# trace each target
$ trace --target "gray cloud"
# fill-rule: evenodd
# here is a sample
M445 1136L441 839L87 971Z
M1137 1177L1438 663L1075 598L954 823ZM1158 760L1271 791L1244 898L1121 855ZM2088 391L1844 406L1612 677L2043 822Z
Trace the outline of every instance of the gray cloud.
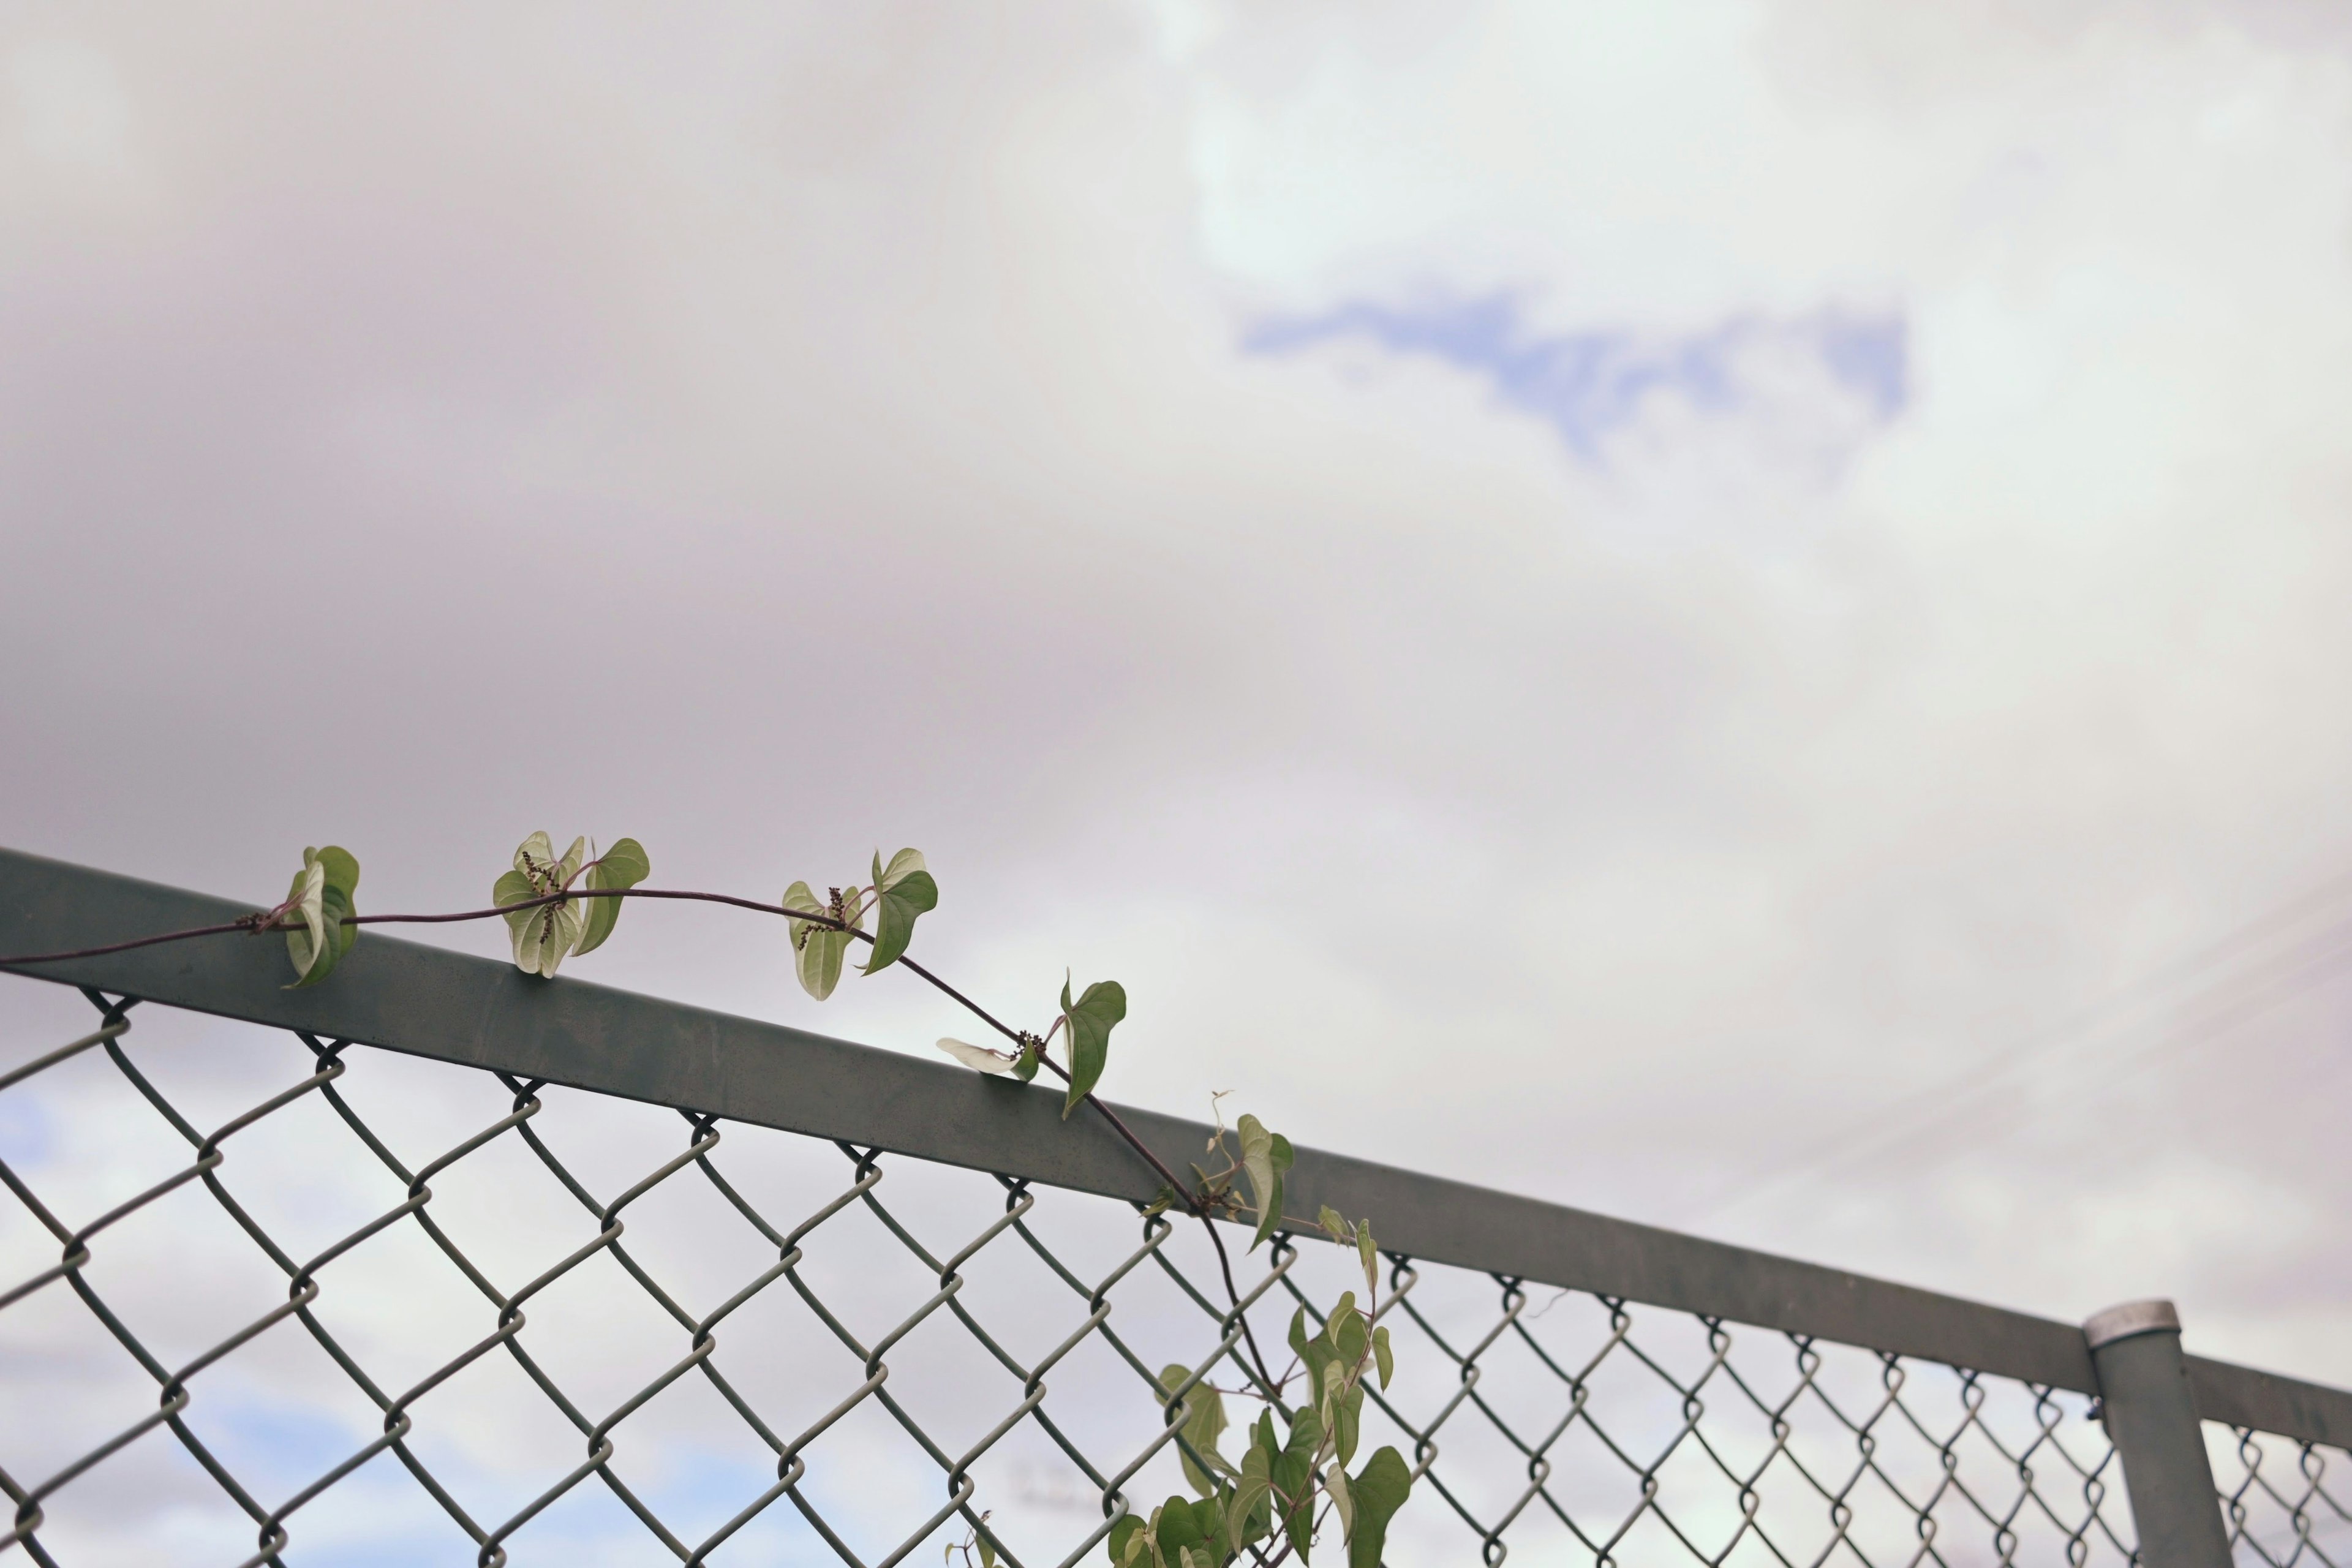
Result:
M993 998L1044 1006L1064 968L1125 978L1137 1003L1113 1091L1179 1110L1235 1085L1296 1136L1774 1246L2063 1315L2156 1289L2179 1296L2198 1346L2339 1378L2344 988L2315 968L2260 1010L2231 1010L2341 900L2079 1039L2049 1031L2327 880L2346 861L2344 345L2345 67L2270 21L2090 12L2076 25L1785 5L1755 34L1712 12L1232 13L1045 7L1013 24L904 7L644 18L624 11L94 12L13 22L0 188L0 797L13 844L258 900L305 841L352 845L373 908L453 907L478 896L530 829L641 837L664 880L762 892L917 842L948 889L925 941ZM1792 427L1647 407L1591 467L1455 363L1244 353L1249 323L1406 299L1427 281L1525 300L1510 344L1597 330L1673 344L1733 321L1818 322L1824 300L1902 300L1900 417L1864 387L1862 439L1832 471L1780 460ZM761 928L664 910L596 959L598 977L915 1048L949 1020L885 981L816 1012ZM1821 1166L1849 1127L1924 1103L1930 1131L1862 1164Z

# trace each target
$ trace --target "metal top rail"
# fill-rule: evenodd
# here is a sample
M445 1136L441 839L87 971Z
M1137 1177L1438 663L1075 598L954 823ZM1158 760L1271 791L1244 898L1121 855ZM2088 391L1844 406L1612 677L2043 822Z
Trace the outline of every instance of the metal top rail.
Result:
M868 1047L568 979L544 982L499 963L372 933L320 988L287 991L279 946L228 939L163 946L21 971L247 1021L291 1028L1102 1195L1148 1202L1160 1184L1147 1165L1098 1122L1060 1120L1060 1093ZM1341 1154L1301 1149L1286 1184L1298 1208L1378 1215L1382 1242L1413 1257L1786 1332L1851 1343L2090 1394L2099 1387L2080 1327ZM233 920L250 906L0 848L0 952L57 951ZM2333 1447L2352 1447L2352 1393L2191 1355L2186 1368L2203 1418ZM1210 1131L1203 1123L1120 1107L1129 1126L1172 1168L1181 1168Z

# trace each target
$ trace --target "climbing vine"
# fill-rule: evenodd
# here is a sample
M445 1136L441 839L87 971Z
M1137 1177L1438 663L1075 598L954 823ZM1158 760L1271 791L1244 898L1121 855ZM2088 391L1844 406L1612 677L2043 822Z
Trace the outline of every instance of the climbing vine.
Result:
M1128 1014L1125 988L1113 980L1093 981L1074 997L1068 974L1044 1031L1007 1025L908 954L918 920L937 907L940 890L919 850L903 847L886 861L876 852L866 881L824 888L794 880L775 905L724 894L646 888L651 860L637 840L621 837L600 853L583 837L559 855L549 834L535 831L516 848L512 867L494 880L490 908L437 915L360 915L356 904L361 866L343 847L306 848L283 902L234 921L66 952L1 958L10 967L89 956L232 931L283 932L297 989L326 981L368 925L504 919L517 968L542 979L607 942L631 898L722 903L783 918L798 982L818 1002L830 998L860 945L866 976L896 966L919 975L1003 1038L1006 1049L941 1037L937 1047L969 1068L1032 1082L1043 1069L1065 1082L1064 1120L1085 1105L1099 1115L1162 1179L1150 1215L1181 1208L1203 1224L1244 1349L1245 1388L1224 1392L1208 1383L1209 1367L1166 1366L1160 1380L1190 1498L1175 1495L1146 1514L1129 1511L1113 1521L1105 1543L1116 1568L1221 1568L1265 1541L1276 1563L1294 1552L1304 1563L1327 1528L1336 1522L1350 1568L1379 1568L1389 1523L1411 1492L1412 1473L1395 1447L1382 1446L1353 1471L1368 1379L1385 1389L1394 1370L1389 1332L1376 1321L1379 1252L1369 1220L1349 1221L1326 1206L1310 1228L1284 1215L1285 1179L1295 1156L1290 1142L1246 1113L1228 1131L1220 1116L1207 1152L1223 1164L1181 1182L1094 1092L1107 1067L1112 1034ZM1364 1305L1347 1291L1312 1335L1303 1306L1289 1325L1290 1363L1276 1375L1260 1349L1241 1303L1218 1219L1253 1223L1252 1252L1283 1228L1317 1229L1359 1254L1365 1280ZM1234 1460L1222 1451L1231 1425L1226 1392L1258 1405ZM970 1539L947 1550L993 1568L997 1551L983 1517Z

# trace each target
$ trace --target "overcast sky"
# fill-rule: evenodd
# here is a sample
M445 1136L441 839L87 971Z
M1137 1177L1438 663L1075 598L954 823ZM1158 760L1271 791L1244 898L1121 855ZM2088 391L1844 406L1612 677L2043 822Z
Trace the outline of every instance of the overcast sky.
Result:
M2194 1350L2351 1380L2347 942L2352 913L2352 31L2322 4L1442 3L1086 3L1026 6L20 6L0 26L0 837L16 847L246 900L274 898L307 843L352 847L371 910L477 905L527 832L641 838L661 883L759 895L857 876L874 847L921 847L944 889L918 948L990 1001L1042 1025L1066 967L1129 985L1108 1092L1192 1115L1219 1089L1299 1139L2069 1318L2147 1293L2178 1298ZM641 906L581 974L917 1052L955 1020L896 976L807 1002L772 924Z

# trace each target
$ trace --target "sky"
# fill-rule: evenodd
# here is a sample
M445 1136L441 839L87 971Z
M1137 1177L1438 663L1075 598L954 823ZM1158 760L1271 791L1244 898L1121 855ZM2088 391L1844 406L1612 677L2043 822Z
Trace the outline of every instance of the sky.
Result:
M769 897L919 846L943 889L918 950L1009 1012L1044 1022L1066 968L1129 988L1108 1093L1196 1116L1218 1089L1298 1140L2068 1319L2147 1294L2178 1300L2191 1350L2351 1383L2344 1147L2352 901L2352 536L2340 413L2352 388L2352 26L2298 0L1473 4L1049 0L1027 6L17 7L0 32L0 837L16 847L264 903L311 843L354 849L368 910L475 905L530 830L641 839L660 883ZM926 994L881 977L809 1002L769 925L705 910L638 910L583 975L912 1052L958 1024ZM435 939L499 953L482 927Z

